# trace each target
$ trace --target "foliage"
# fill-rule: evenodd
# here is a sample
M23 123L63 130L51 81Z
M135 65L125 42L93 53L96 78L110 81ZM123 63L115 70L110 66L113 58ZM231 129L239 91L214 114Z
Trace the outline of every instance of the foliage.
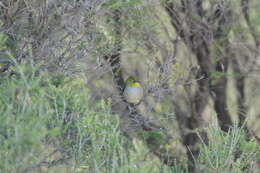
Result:
M89 105L89 92L82 81L66 79L61 80L58 85L53 85L53 80L46 71L38 73L35 68L26 66L17 66L12 69L22 75L13 76L11 79L6 78L1 80L0 89L0 109L1 115L0 132L0 154L1 158L0 167L1 172L33 172L37 170L47 171L69 170L77 172L127 172L127 170L136 170L136 172L147 172L144 170L153 168L154 157L150 155L151 158L144 167L138 164L140 157L144 157L142 153L146 153L145 144L135 144L134 148L127 145L126 138L119 132L119 120L117 116L111 114L110 107L110 101L101 100L97 105ZM241 130L237 128L232 130L229 134L225 135L217 128L209 128L210 140L209 145L203 145L199 158L196 162L200 169L206 172L242 172L243 169L249 169L256 156L257 146L255 142L246 140L245 136ZM164 170L164 172L186 172L177 165L170 169L159 164L155 170ZM240 156L235 162L236 152L240 152ZM159 135L157 142L161 141ZM67 167L64 163L68 163Z
M212 173L217 173L221 172L226 173L235 173L252 172L254 171L253 167L254 163L257 159L257 156L259 147L256 141L248 141L245 134L241 128L235 127L230 130L228 134L226 134L222 131L216 126L212 126L207 129L209 136L209 141L208 145L204 144L201 148L201 151L198 160L195 161L198 168L199 172Z
M141 1L139 0L128 0L130 1L126 0L110 0L103 6L110 8L112 10L119 10L121 8L127 8L132 7L138 4L140 4Z
M105 159L106 169L114 169L119 157L118 155L121 148L122 139L118 130L118 118L110 114L108 104L103 101L96 105L89 106L88 101L88 91L82 81L61 82L58 87L52 84L52 80L47 72L42 72L38 73L36 69L26 66L18 66L12 69L20 74L12 77L11 79L2 79L0 86L0 110L1 114L0 133L0 153L1 157L0 168L1 172L32 172L49 167L53 172L55 164L63 164L70 162L70 170L80 170L83 163L90 170L94 170L105 169L101 165Z
M158 166L149 165L143 166L140 161L146 146L138 147L139 153L136 152L119 130L119 120L118 116L112 115L110 109L110 101L102 100L95 105L89 104L89 92L82 81L78 79L74 80L67 78L62 78L57 84L57 80L52 78L47 72L39 72L35 67L23 65L18 65L12 68L15 74L12 78L7 77L1 79L0 90L0 110L1 114L0 133L0 172L35 172L39 171L58 172L65 172L69 171L78 172L127 172L127 170L136 170L136 172L145 172L154 168L167 170L166 166Z
M249 139L240 126L233 128L234 120L238 119L240 125L245 124L245 131L259 131L259 77L258 49L260 44L259 31L259 1L212 0L208 1L156 0L77 0L28 1L6 0L0 2L0 156L0 172L148 172L188 172L185 168L195 164L199 172L252 172L256 170L259 150L255 141ZM120 89L124 88L126 78L131 75L139 78L144 90L144 99L133 109L123 101ZM203 124L212 124L212 115L216 112L220 127L226 134L216 127L204 128ZM210 143L201 145L196 130L207 133ZM168 166L170 161L175 166Z

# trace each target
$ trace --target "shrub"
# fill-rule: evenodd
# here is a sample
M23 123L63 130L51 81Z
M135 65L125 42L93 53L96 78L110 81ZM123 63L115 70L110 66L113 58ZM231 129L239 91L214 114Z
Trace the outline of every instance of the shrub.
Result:
M66 170L71 170L78 171L83 169L94 170L98 171L102 169L113 169L124 162L122 157L124 152L121 153L122 147L122 138L119 132L119 120L117 116L112 116L108 104L104 100L95 105L89 105L88 100L88 92L82 81L65 78L58 83L51 78L47 72L39 72L34 68L20 65L12 69L17 74L11 78L2 78L0 86L0 110L1 114L0 119L0 172L34 172L37 170L54 170L62 168Z

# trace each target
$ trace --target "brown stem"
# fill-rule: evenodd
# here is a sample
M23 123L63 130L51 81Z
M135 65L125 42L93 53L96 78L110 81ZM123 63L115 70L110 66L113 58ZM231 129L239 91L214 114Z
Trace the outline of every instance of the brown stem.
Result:
M212 44L215 38L219 42L226 42L220 47L224 47L228 44L225 39L230 26L229 20L232 12L223 6L228 5L223 2L220 2L216 13L213 13L211 18L206 22L201 19L208 16L202 16L202 1L197 0L193 2L182 0L181 3L182 6L178 8L177 3L171 2L166 2L165 7L166 11L171 19L171 23L180 37L189 49L196 57L200 70L198 74L203 79L197 80L198 88L194 96L193 95L190 99L191 108L189 117L183 118L183 113L179 110L175 110L178 118L179 125L185 127L180 131L183 131L183 144L190 147L190 150L193 155L192 157L196 157L199 150L196 148L196 144L199 140L198 136L193 133L185 133L184 129L192 131L202 127L202 113L207 105L211 93L214 92L216 97L214 99L214 107L216 111L221 129L227 132L232 125L232 122L227 107L227 98L226 94L227 86L227 77L225 73L228 65L227 62L225 54L218 57L221 60L213 61L212 50ZM220 78L216 80L212 88L213 72L215 71L222 74ZM209 25L214 22L214 29ZM201 18L195 18L194 16L200 16ZM226 49L224 53L230 53ZM190 156L188 153L189 160L192 161ZM206 134L202 134L206 137Z
M216 68L216 72L223 73L219 78L214 80L211 89L214 93L213 99L214 101L214 107L217 114L218 119L219 123L220 126L223 131L228 132L229 128L232 126L232 122L230 114L228 110L227 103L227 78L225 72L227 71L228 65L227 60L225 59L223 60L218 62Z

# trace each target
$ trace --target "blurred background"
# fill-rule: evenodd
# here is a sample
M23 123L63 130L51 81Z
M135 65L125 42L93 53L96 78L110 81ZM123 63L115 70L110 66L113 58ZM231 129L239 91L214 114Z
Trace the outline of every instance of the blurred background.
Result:
M7 0L0 0L0 110L1 114L0 133L0 172L145 172L257 172L259 168L260 97L260 2L256 0L141 0ZM125 81L130 76L138 77L144 90L144 96L139 104L133 105L126 102L123 96Z

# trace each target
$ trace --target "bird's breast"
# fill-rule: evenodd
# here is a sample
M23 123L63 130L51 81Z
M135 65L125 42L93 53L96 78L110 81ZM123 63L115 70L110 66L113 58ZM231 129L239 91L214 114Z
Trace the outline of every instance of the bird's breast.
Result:
M126 100L130 103L137 103L142 99L143 95L143 88L141 86L137 87L133 87L127 86L126 87L124 91L124 96Z

